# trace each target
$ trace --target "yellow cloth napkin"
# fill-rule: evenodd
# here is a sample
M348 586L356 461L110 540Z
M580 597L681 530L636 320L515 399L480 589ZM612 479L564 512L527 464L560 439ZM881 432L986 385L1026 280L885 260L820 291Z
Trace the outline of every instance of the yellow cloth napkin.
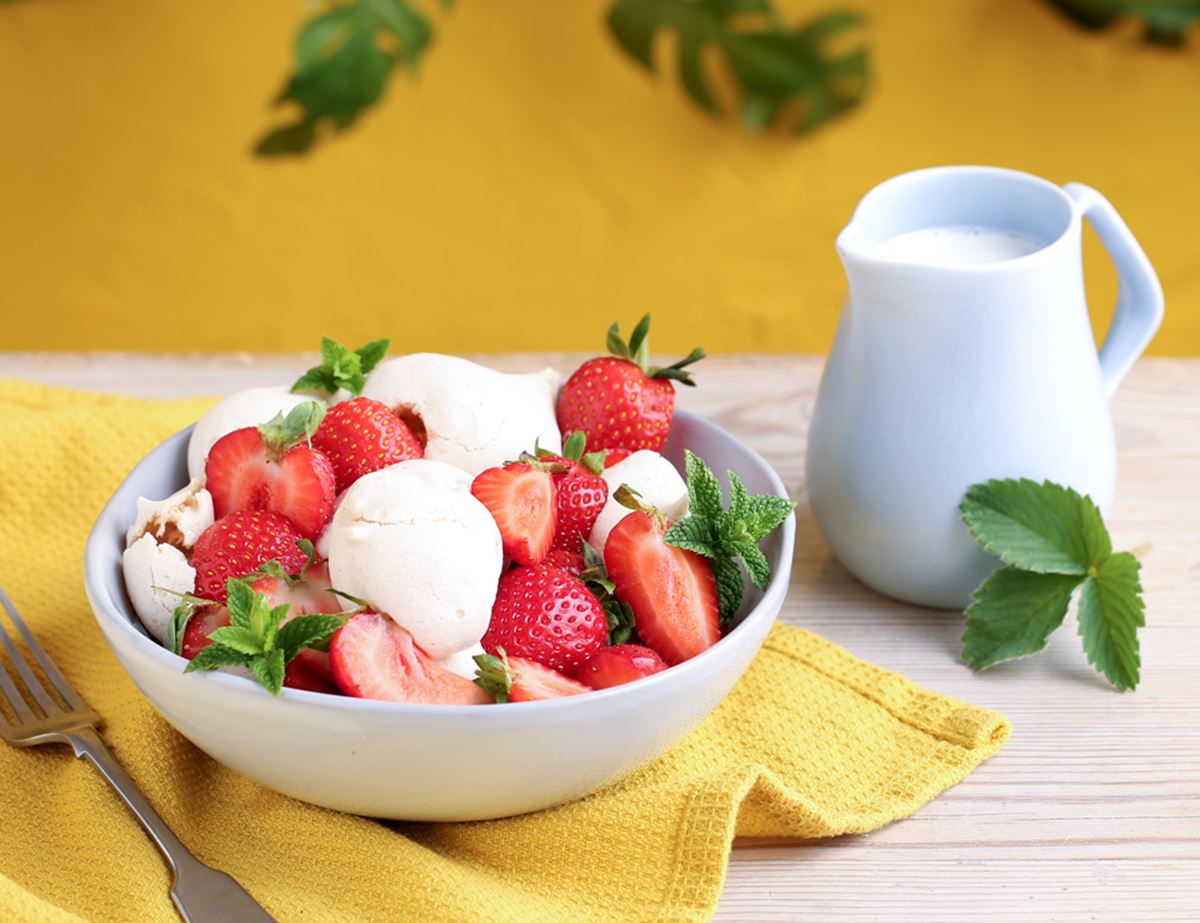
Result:
M155 402L52 389L21 382L0 381L8 400L0 411L0 582L70 681L106 719L105 733L116 754L177 834L202 859L235 875L280 921L413 920L703 920L713 914L733 837L820 837L867 831L910 814L998 750L1010 731L1003 716L926 691L804 631L777 625L749 671L718 710L674 750L625 780L577 803L520 818L458 825L384 823L316 808L270 791L205 757L156 714L120 669L91 618L81 584L82 545L93 519L126 472L149 448L202 413L206 400ZM95 770L60 747L0 750L0 920L174 920L166 868L152 845Z

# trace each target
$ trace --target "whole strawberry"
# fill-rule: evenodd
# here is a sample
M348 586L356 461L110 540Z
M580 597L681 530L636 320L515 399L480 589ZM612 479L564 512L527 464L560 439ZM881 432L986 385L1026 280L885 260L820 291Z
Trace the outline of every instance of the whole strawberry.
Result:
M344 491L361 476L402 461L423 457L423 446L407 425L383 403L364 397L359 397L330 406L312 437L312 445L329 459L335 475L337 492Z
M608 498L608 484L601 475L604 468L605 452L585 453L586 436L577 430L567 438L561 456L536 448L537 461L550 465L555 486L555 532L551 547L576 555L582 554L582 542L591 532Z
M289 573L297 573L308 563L309 555L299 543L304 538L286 517L263 510L231 513L219 519L198 537L192 550L192 565L196 572L194 595L225 605L226 599L226 584L229 578L239 578L256 571L266 562L275 560Z
M495 655L501 647L511 656L530 659L569 676L607 642L608 629L606 615L599 601L579 580L555 567L540 565L518 566L506 572L500 580L489 626L481 642L486 652Z
M687 357L668 367L650 367L647 335L651 319L648 313L639 323L626 343L621 337L616 322L609 328L607 343L611 356L590 359L574 372L561 389L557 405L557 419L561 432L582 431L592 449L636 451L642 449L660 450L666 441L671 427L675 397L672 379L693 387L695 383L685 367L705 357L704 349L695 348Z

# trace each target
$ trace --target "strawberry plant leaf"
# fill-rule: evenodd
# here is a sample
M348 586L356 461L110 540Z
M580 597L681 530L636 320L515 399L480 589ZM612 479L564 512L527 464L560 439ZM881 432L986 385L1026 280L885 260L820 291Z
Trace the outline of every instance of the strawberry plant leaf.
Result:
M391 71L398 63L417 71L418 61L429 45L433 32L428 20L410 0L325 0L320 11L301 26L295 40L295 69L275 104L295 103L301 111L297 120L267 132L255 149L262 156L295 155L309 150L327 127L337 132L352 126L365 110L382 98Z
M1030 655L1045 648L1050 634L1062 624L1069 606L1071 594L1083 579L1076 575L1033 573L1006 566L991 574L975 593L972 604L966 611L966 625L963 637L963 659L972 669L981 670L1003 661Z
M1076 491L1048 481L1040 484L1028 479L1008 479L973 485L967 492L960 507L963 519L971 533L986 550L998 556L1007 564L1032 572L1082 575L1111 553L1111 542L1099 511L1089 498L1080 496Z
M833 40L861 25L862 17L847 11L829 12L800 27L786 27L768 0L617 0L608 14L608 25L619 46L648 71L656 71L653 55L654 39L660 30L672 29L677 35L677 74L686 93L700 108L714 115L722 113L701 61L706 48L714 48L727 67L741 95L740 120L747 130L755 131L775 122L790 108L801 107L795 130L805 131L857 104L870 81L867 49L860 46L838 54L829 50ZM745 14L760 14L749 23Z
M487 654L475 655L473 659L477 667L475 682L499 703L507 702L511 691L514 677L503 647L497 649L498 656Z
M1140 657L1137 630L1145 625L1142 592L1139 576L1140 564L1131 553L1121 552L1110 556L1084 581L1077 612L1078 629L1088 660L1120 691L1135 689L1140 679Z
M308 614L298 616L282 626L278 634L277 645L283 652L285 663L290 663L300 651L306 648L319 646L326 642L346 621L346 617L336 614Z

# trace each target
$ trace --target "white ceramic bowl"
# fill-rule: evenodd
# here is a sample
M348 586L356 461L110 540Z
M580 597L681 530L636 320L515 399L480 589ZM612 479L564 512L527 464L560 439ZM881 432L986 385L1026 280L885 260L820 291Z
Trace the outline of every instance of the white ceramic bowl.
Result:
M765 594L748 585L738 625L724 639L694 659L632 684L556 700L488 706L439 706L379 702L286 689L276 698L247 679L219 673L183 673L185 661L146 636L129 603L120 571L125 530L134 518L136 497L165 497L185 483L188 429L157 446L130 474L101 513L88 540L85 555L85 585L97 622L120 663L155 707L180 732L215 759L274 790L333 809L383 818L440 821L487 819L534 811L579 798L629 773L661 753L691 730L719 703L750 663L782 606L789 580L794 541L794 516L763 543L774 574ZM718 473L734 468L753 493L787 494L777 475L760 456L709 422L680 411L664 453L680 468L685 445L706 459Z

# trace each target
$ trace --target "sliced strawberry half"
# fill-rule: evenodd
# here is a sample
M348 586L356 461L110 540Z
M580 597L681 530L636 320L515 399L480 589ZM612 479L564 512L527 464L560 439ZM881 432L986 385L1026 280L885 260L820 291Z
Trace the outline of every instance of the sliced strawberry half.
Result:
M693 552L668 545L663 540L668 524L664 518L647 512L634 511L624 517L610 533L603 553L608 576L615 586L617 598L631 607L638 635L671 666L697 655L720 640L717 591L711 566L706 558Z
M589 687L535 661L519 657L507 657L502 648L496 656L486 654L475 657L478 667L476 683L498 702L517 702L543 700L580 694L590 691Z
M449 671L422 651L414 642L411 635L385 615L365 611L353 617L332 637L329 653L333 676L338 686L346 695L377 700L435 704L482 704L490 701L488 695L471 681Z
M336 493L334 470L328 458L307 443L325 412L315 401L297 406L285 419L281 415L261 426L239 429L223 436L210 449L205 468L206 486L212 495L215 515L221 517L237 512L265 510L277 513L289 519L304 537L315 538L331 517Z
M603 648L590 658L575 675L578 680L593 689L602 689L631 682L667 669L667 665L654 650L640 645L623 644Z
M340 598L330 590L330 581L327 562L316 560L306 566L296 575L273 569L254 580L251 588L266 596L272 607L286 604L290 608L282 624L300 615L320 613L338 613L342 610ZM333 678L328 652L303 647L286 666L284 683L287 687L334 694L341 693Z
M225 606L213 604L197 608L188 620L182 637L181 655L190 661L204 648L210 644L209 635L218 629L230 625L230 612Z
M518 462L485 470L476 477L471 486L471 492L491 513L500 531L504 550L519 564L537 564L544 559L552 544L555 528L556 494L552 473L529 463Z

